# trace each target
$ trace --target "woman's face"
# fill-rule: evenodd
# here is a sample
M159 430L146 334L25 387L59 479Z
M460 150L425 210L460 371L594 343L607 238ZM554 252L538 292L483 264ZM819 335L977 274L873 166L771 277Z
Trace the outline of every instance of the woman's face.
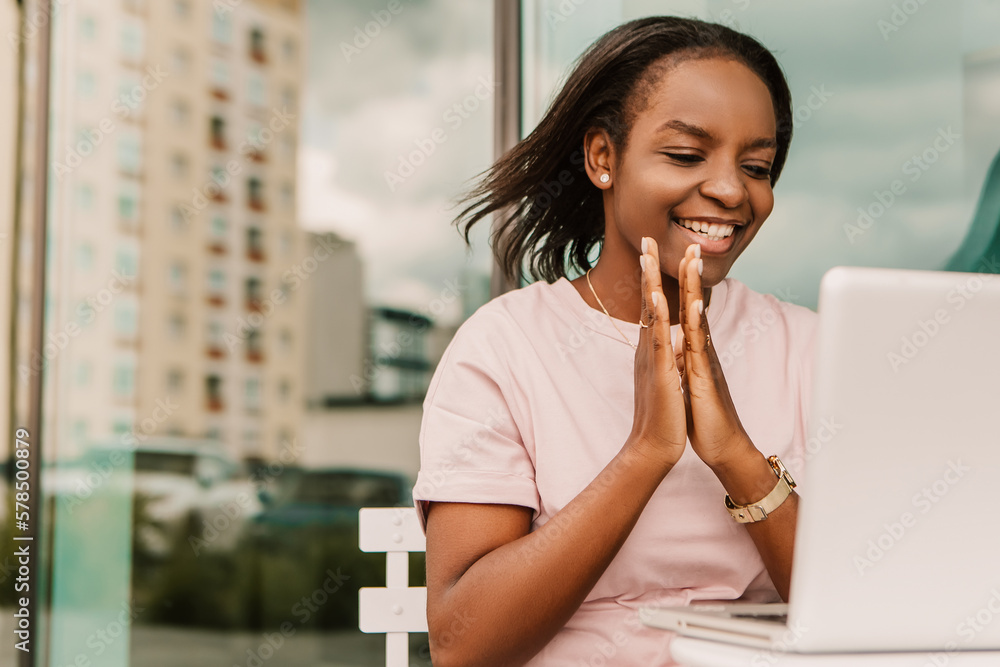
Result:
M704 265L703 285L710 287L723 279L774 208L769 173L776 150L776 121L769 90L761 79L741 63L719 58L682 61L662 76L645 109L634 120L627 147L613 176L613 211L618 233L638 254L642 236L653 236L658 242L662 271L675 278L686 248L693 243L700 243Z

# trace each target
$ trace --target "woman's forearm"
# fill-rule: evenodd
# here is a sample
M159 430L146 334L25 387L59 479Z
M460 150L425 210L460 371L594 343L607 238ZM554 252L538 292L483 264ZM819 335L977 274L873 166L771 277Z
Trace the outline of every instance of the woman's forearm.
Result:
M521 665L543 648L576 612L626 540L655 489L671 468L643 445L629 443L583 491L539 529L495 549L475 561L467 571L431 601L428 618L431 634L431 649L435 665L447 667L454 665ZM457 619L462 619L462 632L448 632ZM449 636L449 642L435 641L435 637Z
M768 514L766 520L745 524L781 599L787 602L789 593L798 504L798 495L793 492L775 511ZM746 451L750 453L740 458L713 466L713 470L734 502L738 504L749 504L760 500L773 490L777 480L773 470L765 457L751 445Z

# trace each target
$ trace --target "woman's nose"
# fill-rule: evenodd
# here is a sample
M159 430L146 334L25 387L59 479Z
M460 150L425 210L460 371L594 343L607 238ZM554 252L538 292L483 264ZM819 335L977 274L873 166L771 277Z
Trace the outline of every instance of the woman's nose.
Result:
M706 197L714 199L721 203L725 208L734 208L746 201L749 195L743 181L742 174L737 166L718 164L709 171L700 188L700 192Z

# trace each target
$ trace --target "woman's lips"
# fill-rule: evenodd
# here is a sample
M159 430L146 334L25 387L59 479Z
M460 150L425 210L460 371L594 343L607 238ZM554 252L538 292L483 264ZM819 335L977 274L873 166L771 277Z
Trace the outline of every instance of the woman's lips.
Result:
M697 232L683 225L675 218L670 221L690 239L692 243L698 243L701 247L703 252L718 254L724 253L730 250L734 244L735 238L742 228L736 225L731 234L721 239L713 239L703 232Z

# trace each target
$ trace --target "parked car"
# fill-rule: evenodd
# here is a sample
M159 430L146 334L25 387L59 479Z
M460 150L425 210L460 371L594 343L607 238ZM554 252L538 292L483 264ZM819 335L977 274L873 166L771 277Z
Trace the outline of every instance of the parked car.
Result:
M71 511L82 505L91 495L103 492L133 494L135 511L136 548L153 557L166 557L181 544L197 553L204 551L232 550L237 545L249 518L261 511L263 507L243 465L232 459L217 441L176 437L163 437L146 440L133 450L112 442L90 447L80 459L48 468L43 475L43 488Z

